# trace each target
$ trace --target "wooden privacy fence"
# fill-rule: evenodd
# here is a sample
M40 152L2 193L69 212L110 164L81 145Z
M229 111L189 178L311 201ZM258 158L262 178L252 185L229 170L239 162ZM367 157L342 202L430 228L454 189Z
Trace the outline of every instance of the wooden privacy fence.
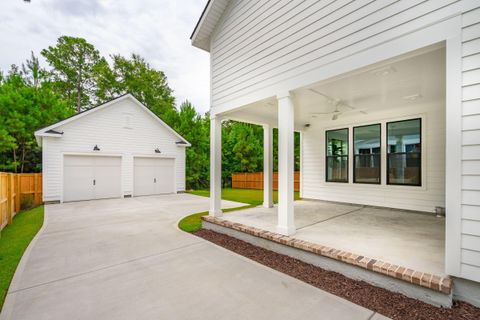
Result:
M263 172L257 172L253 173L232 173L232 188L247 189L263 189ZM294 191L300 191L300 172L295 170L294 175ZM278 191L278 172L273 172L273 189Z
M12 223L13 218L21 209L22 205L29 206L38 205L42 203L42 174L40 173L17 174L0 172L0 231L8 224Z

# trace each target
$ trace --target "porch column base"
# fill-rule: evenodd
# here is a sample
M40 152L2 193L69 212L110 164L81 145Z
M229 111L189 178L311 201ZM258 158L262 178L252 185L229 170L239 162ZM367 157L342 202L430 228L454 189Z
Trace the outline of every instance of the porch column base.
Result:
M283 226L277 225L276 229L277 233L287 236L290 236L295 234L296 233L296 229L295 226Z
M209 210L209 216L216 217L222 217L223 215L223 214L222 210Z

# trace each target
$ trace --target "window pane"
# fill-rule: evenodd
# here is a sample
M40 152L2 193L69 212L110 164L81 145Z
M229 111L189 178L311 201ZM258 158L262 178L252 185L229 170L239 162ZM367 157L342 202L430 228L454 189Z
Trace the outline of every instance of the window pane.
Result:
M348 182L348 156L331 156L327 158L327 181L332 182Z
M355 161L354 182L359 183L380 183L380 154L368 154L366 155L355 155Z
M361 183L380 183L380 172L381 128L380 124L374 124L376 125L365 126L354 128L354 151L355 155L354 162L354 182Z
M421 186L421 119L416 119L390 123L387 124L388 140L388 184L414 185Z
M419 185L420 185L420 173L421 159L419 153L402 153L400 154L393 154L389 155L388 159L389 163L389 184Z
M348 155L348 129L341 129L337 130L326 131L327 139L327 156L333 156Z
M387 124L388 138L388 152L391 153L414 152L421 152L421 119L415 119L411 120L389 123Z

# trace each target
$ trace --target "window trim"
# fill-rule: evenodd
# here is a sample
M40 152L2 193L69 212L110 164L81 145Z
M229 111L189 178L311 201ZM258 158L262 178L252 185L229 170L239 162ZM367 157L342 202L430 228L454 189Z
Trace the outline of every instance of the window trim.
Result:
M386 165L387 169L386 174L386 185L401 186L419 187L423 187L423 181L422 177L423 171L422 169L423 165L423 128L422 117L417 117L419 118L414 118L394 121L386 122ZM391 183L389 175L390 167L389 162L390 164L389 158L390 154L389 149L389 145L388 141L389 135L389 129L388 131L389 124L410 121L414 120L419 120L420 124L419 128L420 138L420 152L416 153L420 155L419 160L420 165L419 170L419 184L395 183ZM395 154L407 154L407 152L401 152L399 153L392 153Z
M352 139L352 151L353 161L352 165L353 177L353 183L358 184L379 185L383 184L382 183L382 125L379 121L379 123L375 123L353 127ZM357 182L356 179L356 167L355 162L356 158L355 149L355 129L358 128L366 127L371 126L376 126L374 125L378 125L380 129L379 133L380 147L380 153L378 153L379 159L379 181L377 182ZM388 133L387 135L387 145L388 143Z
M346 181L336 181L328 180L328 158L331 157L339 157L337 156L328 156L328 132L344 130L348 131L347 132L347 144L350 144L350 129L349 127L345 127L343 128L325 130L325 162L325 182L328 183L344 183L348 184L350 182L349 179L349 171L350 151L348 146L347 149L347 155L343 155L340 157L346 157L347 161L346 171L346 177L347 177Z

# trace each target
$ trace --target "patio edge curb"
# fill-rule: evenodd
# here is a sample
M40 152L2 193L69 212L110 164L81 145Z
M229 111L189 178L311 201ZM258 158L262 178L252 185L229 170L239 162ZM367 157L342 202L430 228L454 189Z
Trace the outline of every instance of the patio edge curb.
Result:
M353 253L317 244L272 232L249 226L243 224L209 216L203 216L201 220L235 230L271 241L280 244L288 246L346 263L400 280L446 294L450 294L452 290L453 284L452 280L449 276L444 277L407 268Z

